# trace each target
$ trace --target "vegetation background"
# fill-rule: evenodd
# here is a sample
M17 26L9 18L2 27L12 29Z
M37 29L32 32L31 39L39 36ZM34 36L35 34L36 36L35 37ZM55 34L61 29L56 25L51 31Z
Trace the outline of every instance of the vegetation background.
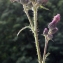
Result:
M21 32L19 36L17 38L16 36L19 30L23 27L29 25L29 23L27 17L23 11L22 5L16 2L14 3L12 3L8 0L0 0L0 63L38 63L37 60L36 48L35 47L34 38L30 30L28 29L25 30ZM44 6L50 10L41 9L41 7L38 11L38 26L39 40L41 52L41 54L43 54L44 42L44 37L40 34L42 34L44 28L47 27L48 23L51 22L52 19L54 15L57 15L55 14L60 13L61 15L61 20L58 25L59 30L54 36L53 41L49 41L48 48L47 47L47 52L50 52L50 55L47 57L46 62L47 63L63 63L63 0L49 0L49 2ZM34 12L30 11L29 12L30 16L33 17L32 13Z

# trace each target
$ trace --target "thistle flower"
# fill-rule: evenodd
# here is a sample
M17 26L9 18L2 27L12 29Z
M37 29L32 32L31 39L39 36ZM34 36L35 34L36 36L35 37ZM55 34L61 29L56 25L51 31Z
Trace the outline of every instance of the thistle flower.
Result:
M56 21L57 24L60 20L60 14L56 14L58 15L54 16L53 21Z
M58 14L55 16L54 17L52 21L52 22L49 23L48 26L49 29L54 29L59 21L60 21L60 14Z
M58 30L58 28L56 26L59 21L60 21L60 14L56 14L58 15L54 16L53 20L51 20L53 21L48 24L49 31L47 28L44 29L43 34L46 38L47 36L47 40L52 40L53 36L53 34L55 34Z

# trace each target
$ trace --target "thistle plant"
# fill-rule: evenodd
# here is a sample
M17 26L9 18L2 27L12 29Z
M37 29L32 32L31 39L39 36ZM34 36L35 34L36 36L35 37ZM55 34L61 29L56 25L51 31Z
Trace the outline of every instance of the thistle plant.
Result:
M46 55L48 55L50 53L46 54L46 53L48 42L50 39L51 41L53 37L53 33L54 35L58 30L57 26L56 28L58 22L60 21L60 14L56 14L58 15L54 16L53 20L51 20L53 21L48 24L48 28L45 28L43 32L43 36L45 37L45 44L43 57L43 63L45 63Z
M51 41L53 37L53 33L54 35L58 30L58 28L56 26L57 24L60 20L60 14L58 14L55 16L54 17L52 21L52 23L51 21L48 25L48 28L45 28L42 35L45 37L45 44L43 56L42 58L41 54L40 49L38 36L38 32L37 28L38 28L37 22L37 18L38 14L37 16L38 12L37 12L39 8L40 7L41 7L45 9L48 9L41 5L44 4L45 4L49 1L47 0L9 0L12 2L18 1L17 2L22 4L23 6L24 11L27 16L28 19L30 24L28 25L30 26L26 26L24 27L20 30L19 31L17 34L17 37L20 33L20 32L27 28L31 29L32 32L35 39L35 44L38 58L38 62L41 63L45 63L45 61L47 57L49 54L49 53L46 54L48 42L50 39ZM33 11L33 19L30 17L28 11L31 10Z

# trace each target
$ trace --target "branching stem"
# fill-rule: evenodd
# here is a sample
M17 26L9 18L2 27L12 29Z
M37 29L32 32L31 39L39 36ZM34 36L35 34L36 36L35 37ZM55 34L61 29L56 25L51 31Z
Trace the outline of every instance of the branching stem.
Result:
M32 28L33 30L33 26L34 26L32 21L28 13L28 9L27 11L26 6L23 5L24 11L26 14L29 21L30 25Z

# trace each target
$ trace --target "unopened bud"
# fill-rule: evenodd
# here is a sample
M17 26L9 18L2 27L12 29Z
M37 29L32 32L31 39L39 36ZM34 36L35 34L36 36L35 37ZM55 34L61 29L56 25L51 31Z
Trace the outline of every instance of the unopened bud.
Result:
M59 21L60 21L60 14L58 14L55 16L54 17L52 21L52 22L49 23L48 26L49 29L54 29Z
M56 25L60 20L60 14L58 14L55 16L54 17L52 21L55 21Z
M53 21L52 23L51 21L48 25L49 30L50 29L54 29L56 26L55 22Z
M46 27L43 32L43 35L47 35L48 33L48 29Z

